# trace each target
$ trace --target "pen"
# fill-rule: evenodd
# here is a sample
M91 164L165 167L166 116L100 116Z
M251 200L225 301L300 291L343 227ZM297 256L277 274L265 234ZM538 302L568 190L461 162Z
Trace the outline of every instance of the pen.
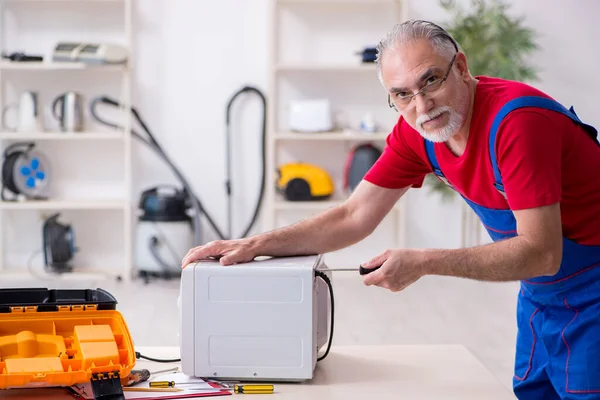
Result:
M274 385L270 384L236 384L231 387L205 388L191 388L188 390L232 390L238 394L270 394L274 393ZM150 387L155 388L167 388L185 385L198 385L198 382L186 382L164 381L154 381L149 383Z

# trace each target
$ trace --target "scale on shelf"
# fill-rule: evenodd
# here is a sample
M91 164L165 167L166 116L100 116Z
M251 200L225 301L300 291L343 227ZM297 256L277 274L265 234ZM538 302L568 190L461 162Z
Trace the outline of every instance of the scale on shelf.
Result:
M59 42L54 48L52 58L56 62L82 62L88 64L125 64L128 59L128 52L126 48L120 45L115 44L101 43L64 42Z

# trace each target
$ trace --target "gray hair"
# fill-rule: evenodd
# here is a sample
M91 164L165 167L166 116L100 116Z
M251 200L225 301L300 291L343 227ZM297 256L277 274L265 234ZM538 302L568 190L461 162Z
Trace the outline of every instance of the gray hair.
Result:
M449 33L439 26L429 21L417 20L409 20L396 25L387 33L377 46L377 53L376 64L378 77L382 85L384 85L382 74L382 68L381 61L385 51L398 45L421 39L426 39L437 49L438 53L449 61L460 48L458 44L455 40Z

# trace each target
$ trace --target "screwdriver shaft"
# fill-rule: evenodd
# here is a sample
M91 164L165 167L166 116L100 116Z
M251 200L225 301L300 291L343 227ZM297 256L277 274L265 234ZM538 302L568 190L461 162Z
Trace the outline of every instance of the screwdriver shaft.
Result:
M200 390L232 390L236 393L261 394L268 394L274 392L274 386L269 384L247 384L237 385L229 387L192 388L188 389L193 391ZM177 386L190 385L198 385L202 382L186 382L164 381L153 381L149 382L150 388L172 388Z

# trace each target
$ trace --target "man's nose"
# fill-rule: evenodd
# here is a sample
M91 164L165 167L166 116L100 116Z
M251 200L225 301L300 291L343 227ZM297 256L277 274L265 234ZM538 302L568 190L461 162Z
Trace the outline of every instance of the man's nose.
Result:
M421 93L419 93L414 97L413 102L415 100L417 113L420 115L421 114L426 113L433 109L434 104L433 100L429 98Z

